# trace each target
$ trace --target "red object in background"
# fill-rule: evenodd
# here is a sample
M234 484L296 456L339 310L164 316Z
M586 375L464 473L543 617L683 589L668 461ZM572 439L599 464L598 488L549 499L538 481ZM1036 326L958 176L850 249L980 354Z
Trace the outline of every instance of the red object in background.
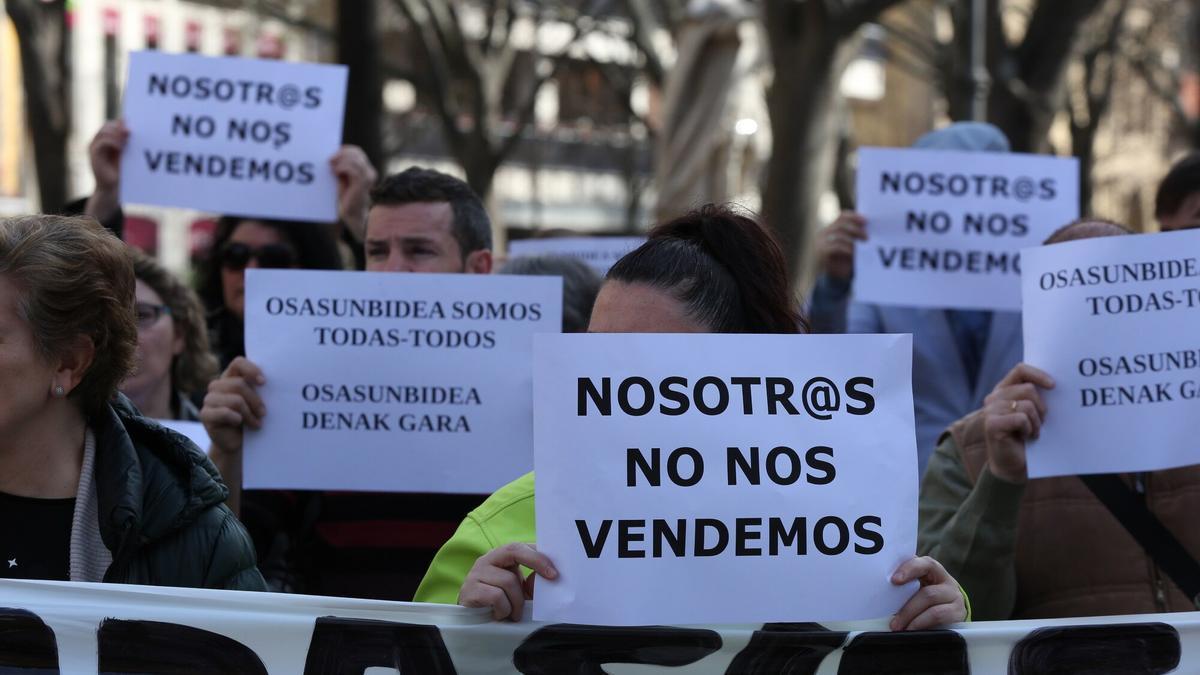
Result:
M103 26L105 37L114 37L119 34L120 24L120 11L112 7L106 7L103 11Z
M202 39L202 26L198 21L192 20L186 21L185 30L186 49L190 52L199 52Z
M144 15L143 25L146 47L152 49L157 49L159 44L160 36L160 21L158 16L150 14Z
M1200 118L1200 74L1193 72L1185 72L1181 74L1179 85L1180 87L1179 95L1183 110L1190 119L1195 119Z
M260 58L271 59L281 59L283 56L283 39L278 35L270 33L264 33L259 35L257 42L257 54Z
M241 32L238 28L232 27L226 27L224 30L224 54L228 56L236 56L241 54Z
M147 218L132 216L126 216L124 222L124 240L130 245L152 256L156 255L158 250L158 223L154 220Z
M213 246L217 224L215 219L203 219L192 222L189 228L189 244L190 256L192 260L198 260L206 257Z

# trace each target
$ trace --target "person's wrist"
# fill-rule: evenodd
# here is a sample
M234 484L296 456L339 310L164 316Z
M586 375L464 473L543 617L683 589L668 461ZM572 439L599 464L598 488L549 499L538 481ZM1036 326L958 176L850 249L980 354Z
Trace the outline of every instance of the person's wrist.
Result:
M231 459L236 459L240 458L242 451L241 446L234 447L218 443L214 441L211 446L210 453L210 458Z
M1016 485L1021 485L1025 483L1027 479L1025 471L1017 468L1007 467L994 461L989 458L988 465L988 470L995 478L1008 483Z

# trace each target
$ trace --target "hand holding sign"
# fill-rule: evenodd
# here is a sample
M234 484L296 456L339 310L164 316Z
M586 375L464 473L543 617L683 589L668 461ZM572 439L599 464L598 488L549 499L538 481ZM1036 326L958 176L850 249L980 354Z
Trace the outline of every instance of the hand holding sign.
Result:
M870 224L871 242L859 244L854 260L855 296L859 301L887 305L996 310L1020 310L1020 250L1041 241L1078 216L1078 167L1075 159L1004 153L863 148L859 152L857 183L857 207Z
M254 217L331 222L337 217L336 184L327 162L340 145L347 72L343 65L301 64L239 58L138 52L131 55L125 98L125 121L132 133L121 164L121 201L182 207Z
M903 585L914 580L920 581L920 588L891 620L888 625L893 631L910 630L926 630L949 624L963 621L968 618L964 596L956 581L939 562L929 556L913 558L902 565L893 575L891 580L894 585Z
M230 492L227 502L235 513L239 512L242 487L244 428L259 429L266 414L266 407L256 389L266 383L266 377L255 364L243 357L236 357L220 378L211 383L199 415L211 442L210 457L218 469Z
M1155 471L1200 463L1196 443L1197 429L1196 402L1200 397L1200 354L1193 340L1200 310L1200 259L1193 254L1200 242L1200 230L1145 235L1100 237L1023 250L1023 270L1025 359L1050 373L1059 385L1043 394L1054 419L1044 426L1029 455L1029 475L1033 478L1064 475Z
M995 388L985 399L983 410L989 471L996 477L1011 483L1023 483L1027 480L1026 461L1026 441L1036 439L1039 435L1047 410L1038 388L1049 389L1054 387L1054 380L1041 370L1023 363L1017 365Z
M497 620L521 620L525 601L532 599L535 580L538 574L549 580L557 579L557 571L548 557L538 552L534 545L523 543L509 543L493 550L478 559L464 581L458 600L459 604L466 607L487 607L491 609L493 618ZM521 566L534 570L529 576L522 578Z
M120 186L121 158L129 137L129 131L122 121L107 121L89 144L89 157L95 183L95 188L85 207L85 214L101 222L107 222L120 207Z
M834 222L817 233L817 256L823 272L831 278L848 281L853 277L855 245L856 241L867 241L866 220L859 214L844 210Z
M367 213L370 205L369 193L379 176L366 154L360 147L353 145L343 145L330 161L331 169L337 181L338 195L338 213L340 222L346 226L355 240L361 242L365 237Z
M535 336L535 441L538 545L563 576L539 588L535 618L630 625L659 622L844 620L892 614L912 593L885 582L915 551L916 455L911 382L911 337L893 336L588 334Z

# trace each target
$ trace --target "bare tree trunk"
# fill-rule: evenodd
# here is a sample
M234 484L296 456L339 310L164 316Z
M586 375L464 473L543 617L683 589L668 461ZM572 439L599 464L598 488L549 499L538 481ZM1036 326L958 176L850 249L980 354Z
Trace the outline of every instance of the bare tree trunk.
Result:
M836 136L833 111L837 82L838 41L821 22L796 16L817 3L767 3L765 21L775 76L767 95L767 104L772 132L772 150L763 197L763 217L778 235L789 265L789 274L794 281L799 275L804 262L809 235L817 226L817 208L821 195L832 183Z
M26 121L32 138L42 212L59 213L67 202L67 143L70 127L70 85L69 34L66 21L65 0L6 0L5 7L15 27L20 50L26 109Z
M994 81L988 102L989 120L1007 134L1014 152L1045 152L1049 147L1049 130L1057 113L1061 110L1065 93L1065 75L1081 26L1105 0L1040 0L1031 15L1026 32L1019 45L1010 49L991 48L990 68ZM993 44L1004 39L1000 29L999 0L990 0L989 33ZM997 76L1002 73L1012 73L1009 77Z
M1071 130L1072 153L1078 160L1080 176L1079 189L1080 214L1085 216L1092 213L1092 200L1094 189L1093 173L1095 164L1095 139L1098 129L1099 123L1089 123L1077 125L1073 124Z
M343 135L345 142L362 148L371 162L381 173L386 171L382 137L383 113L380 43L376 25L376 0L337 0L337 31L338 61L349 67Z

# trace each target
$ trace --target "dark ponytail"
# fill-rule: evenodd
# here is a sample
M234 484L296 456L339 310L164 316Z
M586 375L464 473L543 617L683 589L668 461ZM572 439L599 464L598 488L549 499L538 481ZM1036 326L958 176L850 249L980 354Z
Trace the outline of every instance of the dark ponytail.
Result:
M801 333L807 329L789 288L783 255L774 237L756 220L725 205L708 204L683 216L655 227L644 244L621 259L608 272L607 279L628 283L641 283L667 290L686 306L691 316L717 333Z

